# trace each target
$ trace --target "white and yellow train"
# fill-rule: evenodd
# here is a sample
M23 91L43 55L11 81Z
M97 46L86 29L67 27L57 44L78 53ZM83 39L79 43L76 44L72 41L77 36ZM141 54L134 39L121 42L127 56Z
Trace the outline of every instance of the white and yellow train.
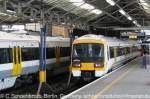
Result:
M38 36L23 35L19 35L11 34L3 32L0 32L0 90L6 89L11 87L14 86L15 83L17 78L19 77L19 78L24 75L27 75L38 72L39 70L39 49L40 37ZM70 56L70 40L69 38L55 37L47 37L46 40L46 54L47 52L46 59L47 69L52 70L55 75L56 73L56 75L67 71L68 67L64 65L63 67L63 64L68 61L69 64ZM59 64L59 63L64 63L60 65Z
M97 77L100 77L118 66L119 66L124 63L124 62L136 57L136 56L140 55L140 51L139 53L138 48L136 42L126 41L120 40L115 38L105 37L101 35L94 35L90 34L78 38L75 40L74 40L72 48L71 65L71 69L73 76L74 77L81 78L85 80Z

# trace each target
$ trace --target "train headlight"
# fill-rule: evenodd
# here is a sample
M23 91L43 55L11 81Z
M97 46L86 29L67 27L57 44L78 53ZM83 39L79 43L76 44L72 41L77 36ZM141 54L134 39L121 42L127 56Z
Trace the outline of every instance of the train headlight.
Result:
M81 65L80 60L74 60L72 65L74 66L72 67L81 67Z
M100 63L95 63L94 65L95 67L99 67L99 68L104 66Z
M74 62L73 67L81 67L81 64L79 63L75 63Z

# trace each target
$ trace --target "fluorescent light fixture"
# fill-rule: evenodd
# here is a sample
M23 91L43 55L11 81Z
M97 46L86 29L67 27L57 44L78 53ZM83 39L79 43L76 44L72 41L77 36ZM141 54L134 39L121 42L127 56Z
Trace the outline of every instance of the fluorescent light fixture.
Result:
M0 12L0 15L4 15L5 16L9 14L1 12Z
M67 23L63 22L60 24L64 25Z
M70 2L74 3L81 2L85 2L82 0L69 0Z
M17 16L16 15L12 15L12 16L17 18Z
M80 6L85 3L73 3L73 5L78 6Z
M116 3L112 0L106 0L106 2L110 4L112 6L116 5L114 4Z
M137 22L135 19L133 22L136 26Z
M34 21L34 19L30 19L30 21Z
M98 9L95 9L91 11L91 13L100 14L102 13L102 11Z
M132 20L132 19L129 15L128 18L127 16L128 20Z
M141 25L139 24L137 24L137 27L141 27Z
M119 10L119 11L122 15L126 15L126 12L122 9Z
M83 0L69 0L73 5L78 6L79 6L85 3Z
M145 0L140 0L140 4L142 5L144 9L149 9L150 6L149 5Z
M90 10L94 9L94 6L91 5L87 3L86 3L82 5L81 4L80 8Z
M14 11L10 10L6 10L7 12L12 13L17 13Z

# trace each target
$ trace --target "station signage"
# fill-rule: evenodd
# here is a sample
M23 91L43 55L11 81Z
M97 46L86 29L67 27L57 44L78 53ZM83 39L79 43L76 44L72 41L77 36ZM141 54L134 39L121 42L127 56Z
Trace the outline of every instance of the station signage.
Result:
M141 38L145 38L145 33L143 32L123 32L122 34L121 32L121 37L124 38L134 39Z

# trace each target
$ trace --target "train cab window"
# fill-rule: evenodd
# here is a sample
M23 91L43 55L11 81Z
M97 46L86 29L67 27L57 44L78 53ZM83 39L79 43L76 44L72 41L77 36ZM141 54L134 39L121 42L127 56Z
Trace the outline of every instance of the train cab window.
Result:
M110 52L110 58L113 58L114 56L114 48L112 47L109 48Z
M102 44L98 44L92 43L94 44L88 43L84 43L86 44L78 44L74 45L73 52L73 58L75 58L85 61L92 61L103 60L104 56L104 46Z
M11 48L0 48L0 64L7 63L11 63L12 61L12 57L11 59L12 52Z

